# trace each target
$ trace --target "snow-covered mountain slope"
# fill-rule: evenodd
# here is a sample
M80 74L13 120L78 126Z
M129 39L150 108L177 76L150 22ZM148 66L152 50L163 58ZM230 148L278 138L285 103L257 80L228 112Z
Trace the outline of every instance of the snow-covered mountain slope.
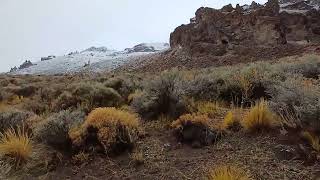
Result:
M169 49L169 44L165 43L144 43L133 47L134 48L128 48L122 51L111 50L107 48L103 47L91 47L83 51L79 52L73 52L63 56L58 56L49 60L41 61L34 62L32 66L11 72L13 74L58 74L73 73L83 71L89 71L98 72L112 70L138 57L154 53L163 51Z

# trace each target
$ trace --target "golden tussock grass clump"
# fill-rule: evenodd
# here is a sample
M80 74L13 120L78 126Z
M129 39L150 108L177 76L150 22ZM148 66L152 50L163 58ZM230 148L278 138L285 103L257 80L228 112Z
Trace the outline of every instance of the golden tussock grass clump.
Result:
M275 115L269 108L267 102L263 100L261 100L261 101L251 108L247 114L245 116L242 122L243 127L247 130L252 131L257 131L267 129L271 129L278 125L277 120L278 119Z
M26 131L24 127L18 127L17 130L16 130L12 128L3 133L0 133L0 138L1 136L0 143L0 154L2 157L6 156L13 159L16 165L20 165L28 160L32 153L33 147L32 143L31 138Z
M239 108L240 109L234 109L227 112L226 116L225 116L221 126L222 126L222 129L225 130L229 129L232 130L239 130L241 127L242 112L243 110Z
M138 118L135 114L126 111L115 109L117 108L109 107L107 108L98 108L90 112L90 113L84 123L79 127L71 129L69 133L69 136L74 144L80 145L87 134L88 128L92 128L97 130L97 137L100 143L104 145L106 149L121 140L121 143L126 143L131 144L136 140L139 130L140 124Z
M206 114L211 117L218 113L221 108L221 107L220 103L216 102L204 101L196 101L193 99L186 99L186 100L188 103L188 107L187 107L189 112L193 113Z
M211 116L218 112L219 106L220 105L216 102L202 101L198 102L197 101L196 106L197 112L201 114L206 114L210 116Z
M312 147L313 149L319 153L320 153L320 137L316 135L306 131L303 131L305 132L301 132L303 133L301 134L303 138L305 138Z
M248 174L244 171L241 169L235 167L227 166L220 166L216 168L215 169L210 171L208 175L208 180L250 180L250 178Z
M209 119L208 115L204 114L187 114L180 116L176 121L172 122L171 127L177 129L182 128L184 126L189 123L193 124L197 124L207 126L209 126Z

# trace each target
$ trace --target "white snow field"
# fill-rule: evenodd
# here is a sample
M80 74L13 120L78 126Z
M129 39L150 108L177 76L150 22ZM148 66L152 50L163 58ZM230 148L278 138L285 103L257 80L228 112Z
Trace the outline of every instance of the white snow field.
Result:
M128 48L122 51L110 50L104 47L92 47L85 50L81 52L70 53L67 55L62 56L58 56L52 59L43 61L39 61L33 62L34 65L30 67L18 70L10 73L13 74L65 74L86 71L99 72L112 70L138 57L164 51L170 48L168 43L144 43L136 46L132 48Z

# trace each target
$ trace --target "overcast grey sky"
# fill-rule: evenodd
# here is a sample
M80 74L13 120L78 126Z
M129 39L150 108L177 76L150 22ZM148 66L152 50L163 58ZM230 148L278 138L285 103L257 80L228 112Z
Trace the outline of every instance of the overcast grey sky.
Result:
M0 0L0 72L8 71L12 67L20 64L27 59L34 61L42 56L53 55L62 55L71 51L87 49L90 46L105 46L109 48L122 49L129 47L142 42L169 42L169 34L179 25L188 23L190 18L194 16L195 11L203 5L216 8L220 8L224 5L231 3L234 5L238 3L243 4L248 4L252 2L248 0ZM258 0L262 4L266 0Z

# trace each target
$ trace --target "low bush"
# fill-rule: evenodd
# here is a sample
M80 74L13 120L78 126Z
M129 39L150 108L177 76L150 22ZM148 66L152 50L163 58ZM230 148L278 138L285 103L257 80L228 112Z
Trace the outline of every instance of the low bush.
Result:
M80 126L76 128L70 130L69 135L71 139L74 146L78 149L84 148L85 150L91 146L100 146L105 153L120 153L126 150L130 150L133 148L134 144L137 139L140 125L138 119L136 115L126 111L119 110L115 108L109 108L98 108L92 111L88 116L84 123Z
M269 89L269 92L272 97L270 101L270 105L271 109L280 115L286 118L291 117L289 116L294 115L299 122L295 122L300 126L300 125L306 128L312 128L316 131L320 132L320 89L319 82L313 81L309 79L306 79L300 76L295 76L288 78L284 81L273 87L273 89Z
M183 92L181 88L181 83L183 82L178 72L175 71L171 72L166 72L162 73L160 77L158 77L150 82L146 87L145 93L141 96L134 99L131 105L135 111L143 117L147 119L157 119L158 116L162 114L166 114L173 118L177 118L187 110L186 105L183 98Z
M208 178L208 180L249 180L251 179L249 175L244 171L242 169L230 166L222 166L218 167L213 170L209 171Z
M0 133L0 156L3 157L7 157L11 159L13 159L15 165L18 166L26 162L31 155L33 148L31 138L22 126L16 129L16 130L12 128L7 130L3 133Z
M245 116L242 122L243 127L247 130L250 131L259 131L264 130L271 129L280 124L275 120L277 119L274 113L270 110L267 102L263 100L259 101L261 102L256 103L256 105L252 106L248 113Z
M123 100L121 96L118 92L111 88L107 88L100 83L79 83L71 86L70 90L62 93L54 103L54 109L59 110L65 110L71 108L75 108L80 107L87 112L89 112L93 109L97 107L107 107L118 106L122 104Z
M17 95L18 96L28 97L31 96L35 94L38 88L32 85L23 85L21 86L14 87L10 87L6 88L9 89L7 90Z
M114 89L121 94L122 97L126 99L128 98L129 94L133 93L135 90L141 88L140 81L140 79L134 75L127 74L123 74L123 75L107 79L107 81L103 84L107 87L113 88Z
M14 109L10 109L12 110L1 112L0 113L0 132L3 132L10 128L15 128L19 126L22 126L28 118L32 116L32 113L24 111Z
M71 92L65 91L63 93L59 95L57 99L55 100L53 104L53 108L55 111L64 110L65 110L72 107L75 108L79 106L79 100L70 93Z
M134 99L138 98L144 95L144 92L140 90L135 90L133 93L129 94L127 100L130 105L132 103Z
M85 117L85 113L80 111L76 111L64 110L57 113L55 113L46 119L42 121L36 126L34 134L36 139L58 149L66 149L66 147L69 147L70 143L69 137L68 133L70 129L77 126L83 122Z
M50 104L47 103L49 102L43 102L39 99L37 98L34 98L30 99L26 99L23 103L22 108L23 106L23 109L27 110L39 115L45 113L49 112L51 110L50 108Z
M305 59L302 61L291 63L287 64L283 69L286 73L295 74L300 74L307 78L319 79L320 71L320 59L316 56L308 56L303 58Z
M6 78L4 78L0 80L0 86L3 87L7 87L10 83L10 81Z

